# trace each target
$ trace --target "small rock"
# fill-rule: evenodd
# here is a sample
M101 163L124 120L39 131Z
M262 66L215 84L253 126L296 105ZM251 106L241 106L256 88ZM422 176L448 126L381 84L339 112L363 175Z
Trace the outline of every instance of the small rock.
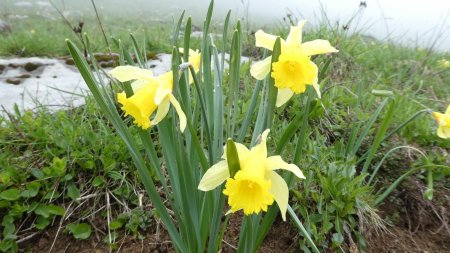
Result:
M19 78L23 78L21 79L29 78L32 76L29 74L23 74L19 76L16 77Z
M6 78L6 83L7 83L11 84L16 85L20 84L21 80L20 79L16 79L8 78L7 80Z
M1 75L6 67L4 66L6 65L1 65L0 63L0 73Z
M53 78L57 78L56 74L55 76L54 74Z
M114 61L106 61L108 62L103 61L99 63L100 67L105 68L109 68L114 67L115 63Z
M6 21L0 20L0 33L7 32L11 32L11 28L9 24Z
M29 63L27 63L24 65L24 69L28 71L29 72L33 71L42 65L38 63L27 62Z
M98 62L107 61L105 62L113 60L118 61L119 59L119 55L116 53L109 54L99 53L95 53L94 56L97 61Z
M72 58L68 58L65 60L65 64L70 65L74 65L74 60Z
M16 64L12 63L8 64L8 66L15 69L21 66L21 65Z

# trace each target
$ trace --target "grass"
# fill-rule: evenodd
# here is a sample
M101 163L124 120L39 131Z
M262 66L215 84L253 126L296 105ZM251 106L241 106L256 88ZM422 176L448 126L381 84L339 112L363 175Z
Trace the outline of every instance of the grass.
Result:
M385 115L385 109L369 130L354 158L346 160L344 153L355 123L366 124L384 99L372 94L371 90L390 90L396 103L389 129L393 129L404 122L416 112L425 109L444 112L450 96L448 68L439 63L442 59L450 60L450 54L415 48L408 48L380 41L357 34L347 35L341 28L322 26L307 30L305 39L326 38L341 51L332 59L323 88L322 104L314 100L311 105L310 140L303 151L302 169L308 179L293 188L294 210L307 221L305 225L316 243L324 249L343 250L350 241L342 227L349 227L357 242L364 245L364 236L359 229L361 219L380 228L384 226L375 210L376 189L383 188L416 163L449 164L448 152L450 141L436 137L436 125L429 114L422 114L381 145L371 167L392 147L400 145L412 146L422 151L426 156L404 162L401 154L390 157L374 185L361 184L358 173L363 166L357 160L368 150ZM126 233L138 234L153 224L148 218L147 198L141 198L142 187L125 146L97 109L95 104L88 96L85 106L51 114L44 108L37 111L11 114L7 117L0 116L0 213L2 217L3 237L0 250L17 247L16 243L29 235L27 231L42 231L56 220L79 240L90 236L91 227L96 227L95 216L108 221L109 226L103 226L106 242L114 248L116 239ZM26 19L12 25L13 32L0 38L0 56L62 56L68 54L63 38L77 41L74 33L62 23L35 19ZM171 29L169 24L138 24L126 19L105 21L106 33L129 44L129 33L137 34L139 42L145 39L148 50L158 52L170 52L169 36ZM293 108L305 105L306 101L292 101L278 111L275 124L286 125L297 116ZM242 105L245 112L255 82L248 74L248 64L244 64L241 74L243 82ZM101 36L91 36L95 51L106 52L107 48ZM89 34L100 34L95 20L87 20L83 30ZM251 35L245 39L244 48L252 48L254 43ZM286 153L294 153L293 144L287 143ZM248 50L250 56L260 57L260 51ZM325 62L331 56L320 56L317 62ZM299 248L306 251L307 245L301 239ZM281 133L273 133L274 139L279 139ZM192 48L199 48L199 42L194 42ZM439 181L446 180L444 174ZM113 45L112 52L118 51ZM425 175L419 172L418 178Z
M0 56L18 56L22 57L37 56L50 56L54 57L61 56L67 56L69 53L63 38L68 38L77 43L82 48L82 44L72 29L61 20L56 22L52 19L46 19L34 17L29 19L17 20L11 21L11 32L7 33L0 37ZM136 34L136 38L140 43L146 39L149 50L160 52L170 52L171 48L166 42L170 31L170 24L158 22L139 24L128 19L116 19L105 22L105 31L108 35L112 35L117 39L123 40L129 47L129 33ZM98 34L99 36L92 36L92 43L96 52L108 52L108 48L101 34L102 32L96 19L92 18L84 20L81 33ZM114 51L118 50L113 43L110 48ZM78 26L78 22L72 22L73 27Z

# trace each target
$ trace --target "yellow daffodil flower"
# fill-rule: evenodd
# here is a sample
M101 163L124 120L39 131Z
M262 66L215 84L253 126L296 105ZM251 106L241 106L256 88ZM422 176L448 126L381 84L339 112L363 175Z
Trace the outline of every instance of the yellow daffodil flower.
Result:
M432 115L435 119L438 124L437 134L440 138L449 139L450 139L450 104L445 112L446 113L433 112Z
M318 83L318 67L309 58L314 55L338 52L327 40L315 40L302 43L302 29L306 21L300 21L297 26L292 26L289 34L286 40L281 39L281 53L277 62L273 63L271 76L275 81L275 85L278 89L278 94L276 104L278 108L285 103L295 94L303 93L306 89L306 85L312 85L320 98L321 95ZM272 59L270 55L269 57L252 65L251 70L251 75L259 80L263 80L270 72ZM272 50L277 37L259 30L255 34L256 46Z
M188 61L193 67L196 73L199 71L200 67L201 57L201 52L200 54L199 50L195 50L189 49L189 54ZM189 72L189 76L190 84L194 83L193 82L193 78L191 72ZM183 48L179 48L179 52L182 54L184 53L184 49Z
M450 66L450 61L449 61L445 59L441 59L437 61L439 67L443 68L446 69L444 68L449 68Z
M171 103L173 105L180 119L180 128L183 133L186 126L186 117L177 100L172 94L173 84L173 75L172 71L167 72L157 77L154 77L152 71L132 66L120 66L113 69L110 73L113 77L122 82L134 80L131 84L134 93L135 94L127 98L125 92L118 93L117 96L118 102L122 105L121 109L124 111L126 116L131 115L134 119L134 123L143 129L146 129L153 125L157 124L167 115ZM150 116L154 113L157 108L156 114L152 120L150 120Z
M222 192L228 196L228 203L231 208L230 212L235 212L239 210L243 210L245 215L255 214L261 211L267 211L268 206L275 200L279 207L282 215L283 220L286 220L286 212L288 204L289 191L286 183L282 177L274 171L278 169L284 169L290 171L300 178L305 178L302 172L296 165L287 163L279 156L273 156L267 157L266 139L270 130L266 129L262 134L260 143L249 150L242 144L236 143L236 147L239 159L240 169L231 179L227 161L226 151L222 157L224 159L215 164L205 173L200 182L198 188L203 191L207 191L212 190L226 181L225 188Z

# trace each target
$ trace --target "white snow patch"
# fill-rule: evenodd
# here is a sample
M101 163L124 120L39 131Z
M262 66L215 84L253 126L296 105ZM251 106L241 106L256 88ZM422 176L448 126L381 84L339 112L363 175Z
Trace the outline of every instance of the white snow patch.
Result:
M31 58L5 59L0 59L0 64L6 67L0 75L0 106L4 107L7 111L11 111L16 103L20 111L30 109L34 109L41 106L46 106L51 110L55 110L85 104L84 96L88 90L87 86L76 68L66 65L63 60L40 58L35 57ZM39 68L30 72L26 71L23 67L27 63L31 63L42 64ZM7 78L12 79L21 80L21 83L17 85L11 84L6 82ZM30 75L30 78L20 78L21 75ZM14 69L10 64L18 66Z

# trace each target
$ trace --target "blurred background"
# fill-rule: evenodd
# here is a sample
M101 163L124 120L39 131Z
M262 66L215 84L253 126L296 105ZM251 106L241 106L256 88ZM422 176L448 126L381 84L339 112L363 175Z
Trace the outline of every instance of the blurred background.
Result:
M352 32L357 31L380 40L391 40L404 45L448 51L450 47L450 0L420 0L416 1L402 0L342 0L338 1L332 0L311 1L307 0L288 0L268 1L246 0L217 0L215 8L214 17L219 23L224 20L227 10L232 9L232 18L240 18L249 30L263 26L272 28L290 17L303 18L315 25L326 23L331 26L340 26ZM192 17L195 25L200 27L210 0L202 0L181 1L173 0L162 1L150 0L133 0L129 1L113 0L95 0L100 15L106 22L116 19L131 19L139 21L143 26L149 25L153 22L171 22L179 17L183 9ZM91 0L55 0L51 1L39 0L20 1L8 0L0 0L0 19L12 26L21 19L29 19L40 18L54 20L60 19L55 6L70 20L77 21L85 21L96 17Z
M363 1L355 0L324 0L320 1L294 0L263 1L251 0L220 0L216 2L214 17L216 21L223 21L228 10L232 9L232 18L240 18L249 29L262 26L273 27L290 17L303 18L315 25L325 22L331 25L340 25L352 32L358 31L381 40L388 39L409 46L415 46L447 51L450 49L450 1L446 0L409 1L405 0L367 0ZM95 3L102 18L107 22L113 19L132 19L147 24L153 22L170 22L178 18L183 9L192 17L195 25L201 25L210 0L197 0L185 1L169 0L165 1L147 0L134 0L130 1L112 0L96 0ZM59 8L69 20L78 21L95 17L91 0L78 1L64 0L55 0L51 1L37 0L24 1L0 0L0 15L4 22L8 22L10 27L14 25L15 20L24 19L42 18L56 20L60 19L55 7Z

